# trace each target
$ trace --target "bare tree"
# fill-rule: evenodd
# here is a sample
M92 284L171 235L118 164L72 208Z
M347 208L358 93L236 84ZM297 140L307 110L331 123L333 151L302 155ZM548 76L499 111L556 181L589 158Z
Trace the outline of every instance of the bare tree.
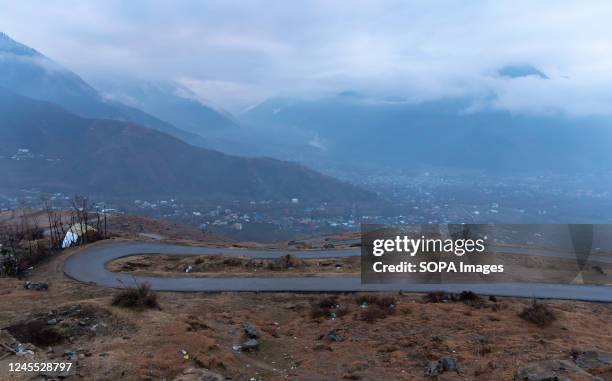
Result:
M13 223L4 223L0 224L0 275L17 276L21 276L25 271L43 258L47 254L47 250L41 242L43 237L42 231L39 227L30 225L20 220Z
M54 209L52 202L47 198L44 202L44 206L47 216L49 225L50 239L50 246L49 244L51 250L60 250L62 247L62 243L64 238L66 234L66 228L62 219L62 213Z
M75 195L72 204L72 210L73 214L72 218L73 226L75 223L80 224L82 229L84 229L82 236L78 243L79 244L85 244L89 242L92 237L86 229L90 226L90 221L96 221L96 232L94 235L95 240L104 239L108 238L106 226L106 214L92 209L88 199L85 197L79 195Z

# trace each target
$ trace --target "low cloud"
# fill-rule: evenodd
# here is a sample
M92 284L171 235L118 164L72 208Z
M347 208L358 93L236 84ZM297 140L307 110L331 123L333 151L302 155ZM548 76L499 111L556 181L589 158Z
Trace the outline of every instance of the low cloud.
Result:
M480 1L476 2L366 1L333 1L317 0L301 2L257 1L122 1L116 0L21 2L0 0L0 26L11 36L85 76L117 75L164 80L177 79L207 101L236 111L273 95L314 96L338 92L349 89L376 95L399 96L415 100L468 95L487 100L481 106L509 109L518 112L559 112L571 114L591 114L610 113L605 105L612 102L612 50L608 49L612 36L612 3L605 1ZM545 74L549 79L535 77L499 78L499 68L530 65Z

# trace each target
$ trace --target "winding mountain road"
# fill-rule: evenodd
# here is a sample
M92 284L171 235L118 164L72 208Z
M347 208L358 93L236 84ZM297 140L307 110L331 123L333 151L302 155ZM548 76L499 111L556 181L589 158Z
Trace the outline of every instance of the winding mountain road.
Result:
M517 297L528 297L606 302L612 302L612 287L602 286L534 283L485 283L431 284L396 283L388 284L361 284L360 278L347 276L301 277L168 277L134 276L129 274L109 272L105 267L105 263L122 257L145 254L175 255L180 256L222 254L267 259L280 257L289 253L303 259L360 256L360 248L332 250L313 250L303 251L239 249L189 246L154 243L119 241L110 241L83 247L66 259L64 270L66 275L78 281L95 284L99 286L115 288L130 284L148 282L155 291L201 292L334 292L387 291L425 292L434 291L459 292L463 290L470 290L480 294ZM597 257L604 262L612 262L611 257ZM566 256L559 253L560 258Z

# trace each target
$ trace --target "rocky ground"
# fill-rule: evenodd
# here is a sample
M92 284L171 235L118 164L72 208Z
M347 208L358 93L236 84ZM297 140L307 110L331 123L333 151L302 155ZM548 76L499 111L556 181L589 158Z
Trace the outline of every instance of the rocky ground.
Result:
M121 258L108 264L107 268L111 271L129 273L134 275L175 276L270 276L289 276L306 275L313 276L340 275L355 276L360 273L361 264L360 257L340 258L333 258L333 250L329 250L329 258L304 260L292 255L273 260L221 255L185 256L180 257L167 255L144 255ZM576 260L548 257L503 254L505 255L490 255L489 263L505 266L504 274L495 274L496 281L521 282L575 283L601 285L612 285L612 264L601 262L589 262L580 270ZM580 278L576 280L576 274L580 274ZM399 274L400 278L405 275Z
M53 374L41 375L8 372L9 363L70 361L75 366L65 379L84 380L354 380L612 380L612 305L564 301L541 301L535 304L530 300L506 298L482 298L469 293L458 295L436 294L346 294L336 295L269 293L157 293L152 308L130 308L112 304L122 292L77 282L63 275L63 261L77 249L71 249L47 259L35 268L26 279L0 278L0 380L58 379ZM135 220L130 222L123 235L139 239L172 241L169 237L179 237L183 228ZM242 258L234 266L237 273L258 268L271 272L310 271L322 265L314 260L279 268L274 261L258 263ZM206 275L229 270L221 256L199 264ZM336 264L354 272L358 263L327 259L331 273L337 272ZM307 242L279 244L275 248L292 246L319 247L330 243L329 239ZM173 265L178 272L183 266L198 258L183 258ZM212 237L197 237L196 231L187 243L201 242ZM123 266L140 258L128 258L112 265ZM255 243L230 243L242 247L262 247ZM348 237L344 245L353 245L354 237ZM163 260L155 266L169 265ZM215 241L223 247L231 244Z
M180 257L167 255L142 255L121 258L108 264L107 269L114 272L123 272L135 275L151 275L162 276L171 274L173 276L181 275L188 276L267 276L271 275L278 276L293 276L304 275L319 276L332 275L336 276L343 274L357 276L360 270L360 257L313 259L302 259L289 255L276 259L256 259L245 257L221 255L193 256Z
M77 370L68 379L207 380L214 374L235 380L338 380L422 379L485 380L542 380L567 377L574 380L612 379L612 364L608 353L612 352L612 305L562 301L546 301L556 319L546 326L540 326L519 316L532 302L528 300L478 298L442 295L426 298L413 294L392 294L361 297L352 294L331 296L327 295L232 293L211 294L193 293L159 293L159 309L136 310L113 306L111 302L117 291L78 283L64 277L61 271L63 259L71 252L65 252L34 271L30 280L49 283L49 290L24 289L22 279L0 279L0 292L4 307L0 311L1 340L9 349L0 350L0 367L3 379L30 379L26 377L5 373L10 361L73 361ZM18 356L10 350L25 352Z

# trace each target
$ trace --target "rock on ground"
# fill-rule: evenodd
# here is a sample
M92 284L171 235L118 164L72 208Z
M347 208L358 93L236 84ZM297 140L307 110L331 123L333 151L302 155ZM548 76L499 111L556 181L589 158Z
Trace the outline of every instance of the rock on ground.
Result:
M576 364L580 367L584 369L589 371L593 370L598 372L607 372L612 371L612 353L600 352L592 351L588 351L583 353L576 358Z
M219 374L203 368L188 368L180 375L176 377L173 381L225 381L226 379L225 377Z
M243 343L241 347L242 351L253 351L258 349L259 347L259 341L255 339L249 339Z
M565 360L554 359L550 360L546 360L533 362L529 363L524 366L519 368L515 376L515 380L520 381L558 381L570 379L576 381L580 380L591 381L600 381L601 379L592 375L575 365L571 361Z
M245 322L243 325L244 331L247 338L251 339L255 339L259 338L259 334L254 324L250 322Z
M437 376L447 371L456 371L457 369L456 361L451 356L445 356L436 361L433 361L429 363L425 370L425 376L432 377Z

